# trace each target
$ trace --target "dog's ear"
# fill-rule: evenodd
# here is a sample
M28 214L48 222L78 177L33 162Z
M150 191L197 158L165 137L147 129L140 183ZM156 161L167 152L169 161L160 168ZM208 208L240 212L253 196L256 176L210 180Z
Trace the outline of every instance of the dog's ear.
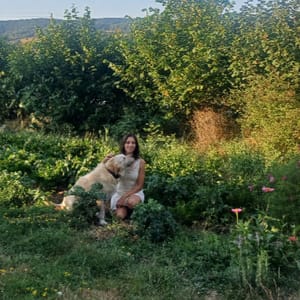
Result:
M113 173L118 174L119 174L120 170L120 168L115 157L111 159L106 163L107 166Z
M125 175L125 170L123 165L124 161L120 162L117 162L113 164L113 170L115 174L117 174L122 177L123 176Z

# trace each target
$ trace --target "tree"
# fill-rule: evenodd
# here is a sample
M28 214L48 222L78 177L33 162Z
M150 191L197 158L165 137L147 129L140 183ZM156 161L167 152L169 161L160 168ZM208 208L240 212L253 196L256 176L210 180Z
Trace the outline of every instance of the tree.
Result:
M299 11L300 5L298 0L280 0L266 1L260 0L256 6L252 5L251 2L244 6L240 14L236 15L235 32L235 37L231 49L231 59L230 70L236 87L242 87L258 75L266 77L271 75L280 76L295 86L299 85L300 55L300 34Z
M230 44L227 33L231 21L227 10L231 7L229 1L168 0L159 2L164 6L163 12L156 10L150 10L145 18L137 19L132 25L130 35L120 40L120 52L123 58L123 63L119 64L111 63L111 67L121 79L117 85L147 111L147 119L157 121L164 125L171 122L173 131L182 130L183 125L180 121L185 121L196 107L219 105L219 98L228 92L231 86L230 82L229 63L228 53Z
M10 59L10 71L19 83L18 98L20 104L28 114L31 114L42 123L53 128L61 128L65 124L78 132L98 130L107 124L113 122L118 117L123 97L123 93L115 88L111 72L104 60L114 55L106 52L106 48L112 42L111 35L96 31L91 18L89 9L87 8L83 17L79 18L75 7L70 11L66 11L65 20L58 24L53 19L46 30L38 30L36 38L32 41L27 43L11 54Z

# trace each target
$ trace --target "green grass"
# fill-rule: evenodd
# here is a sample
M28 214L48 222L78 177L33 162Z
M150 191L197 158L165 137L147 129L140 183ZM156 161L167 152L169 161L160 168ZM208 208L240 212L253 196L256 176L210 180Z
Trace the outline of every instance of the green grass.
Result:
M297 299L295 284L295 278L286 283L287 290L278 292L269 288L252 290L248 288L242 288L239 283L237 273L232 264L231 246L228 235L222 235L207 231L196 229L181 228L173 240L166 242L154 244L131 234L130 226L126 226L113 222L106 228L91 227L83 231L74 230L69 224L70 218L67 214L55 211L49 207L31 207L27 208L1 208L0 225L0 298L4 300L45 299L189 299L204 299L205 295L217 295L217 299L239 299L239 297L249 297L246 299L272 299L268 293L274 296L288 292L288 286L293 287L293 299Z

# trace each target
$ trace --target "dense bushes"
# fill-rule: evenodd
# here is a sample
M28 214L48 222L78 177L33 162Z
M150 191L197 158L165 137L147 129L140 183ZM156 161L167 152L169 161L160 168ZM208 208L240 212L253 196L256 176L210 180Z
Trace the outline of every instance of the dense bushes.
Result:
M296 208L299 200L297 186L299 179L297 158L287 164L270 165L270 161L265 159L257 150L252 150L245 144L235 142L225 145L218 149L212 149L201 155L190 148L188 144L179 142L173 137L164 137L156 131L157 136L149 134L147 139L140 138L143 156L147 162L145 190L148 199L152 198L171 210L177 220L181 223L190 224L194 222L204 222L208 225L228 223L231 219L229 212L231 207L242 207L248 215L268 208L274 217L279 217L275 210L285 211L285 218L290 222L296 225L298 217ZM108 152L117 152L117 143L105 135L98 138L87 137L83 139L48 136L37 133L7 133L0 133L0 138L2 142L0 166L2 172L1 179L1 193L5 202L19 205L37 202L57 190L66 190L74 183L77 178L91 170ZM276 187L276 191L272 193L264 193L263 187ZM268 173L277 178L276 182L268 183ZM294 213L288 213L290 209Z
M153 15L138 21L132 28L132 35L118 36L120 44L94 31L88 12L79 22L65 22L61 27L54 23L44 32L40 31L37 40L19 47L9 55L9 63L1 61L0 82L2 86L0 102L5 104L0 119L9 116L8 108L22 118L24 113L32 113L38 120L37 124L47 129L70 132L75 128L79 132L96 130L100 134L98 138L87 135L81 138L40 134L36 132L0 132L0 208L6 212L1 215L0 237L11 242L5 249L7 257L17 249L34 255L33 260L48 255L43 268L53 271L53 266L47 265L47 260L55 257L76 274L71 281L69 272L57 274L62 282L74 286L101 275L103 271L123 279L122 291L131 292L126 279L131 279L144 298L143 288L164 287L166 300L178 296L173 287L175 281L188 288L191 298L197 298L201 292L220 291L231 299L249 296L254 299L281 297L281 288L299 289L297 282L299 275L299 179L299 116L297 71L299 67L296 55L299 40L296 34L297 20L294 16L296 2L292 1L261 1L256 8L250 5L239 15L225 13L226 3L214 5L211 1L167 1L164 15L155 11ZM76 239L64 238L73 228L82 229L95 222L94 196L85 195L89 205L79 206L72 216L41 210L42 217L30 214L36 207L58 191L65 190L81 175L89 171L108 153L118 151L115 139L97 130L107 125L112 128L113 135L119 137L125 131L133 130L140 133L141 152L147 163L145 188L146 204L137 207L132 217L137 235L123 235L112 240L111 249L105 248L105 243L88 247L80 240L74 249L66 253L74 244ZM162 134L162 131L183 134L187 120L199 107L204 114L193 125L202 139L211 128L205 125L214 118L225 128L213 141L214 147L207 140L199 141L201 152L194 151L192 143ZM181 224L221 231L222 235L214 233L183 237ZM237 118L242 139L220 143L219 138L228 136L228 129L234 126ZM38 292L23 280L16 280L18 287L11 288L10 295ZM115 89L115 84L135 101L134 106ZM9 259L0 252L0 264L10 265ZM39 295L43 295L47 290L40 281L34 280L39 286ZM49 225L56 229L59 223L64 225L52 236ZM140 266L126 277L129 265ZM108 66L109 62L118 76L116 80ZM162 247L153 249L153 242L162 242ZM164 272L157 268L153 260L164 266ZM67 18L78 20L74 10ZM156 289L151 289L151 296L158 297ZM239 215L234 215L231 208L238 208ZM155 251L161 251L159 259L154 255ZM53 295L57 291L51 281ZM6 58L8 54L4 50L1 57ZM39 276L46 273L41 267ZM75 272L78 268L84 272Z
M231 103L240 103L236 109L239 113L240 117L238 119L241 129L242 136L248 143L251 147L259 149L267 160L273 161L282 159L295 152L300 142L299 123L300 110L299 107L299 102L297 98L297 90L281 77L275 76L271 76L267 78L260 77L253 79L243 92L237 92L232 94Z

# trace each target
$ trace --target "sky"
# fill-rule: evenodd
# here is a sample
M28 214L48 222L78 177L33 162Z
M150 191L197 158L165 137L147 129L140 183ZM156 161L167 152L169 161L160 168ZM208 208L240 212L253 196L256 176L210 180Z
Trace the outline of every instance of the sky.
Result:
M83 15L85 7L89 7L91 11L91 18L125 17L127 15L131 17L144 17L146 13L141 10L148 7L161 8L161 6L154 0L0 0L0 20L13 20L20 19L43 18L47 18L51 17L59 19L63 19L65 10L70 10L73 4L77 8L79 17ZM236 10L247 0L235 0L236 6Z

